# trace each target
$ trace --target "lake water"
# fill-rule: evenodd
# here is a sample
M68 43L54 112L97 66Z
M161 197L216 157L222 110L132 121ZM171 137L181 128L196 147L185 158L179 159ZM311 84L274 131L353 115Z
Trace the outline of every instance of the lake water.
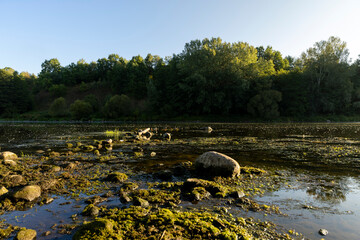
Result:
M63 151L66 142L71 141L84 142L107 138L105 130L133 131L149 127L156 128L161 132L171 132L174 145L144 146L145 148L156 149L157 158L143 157L139 160L122 163L137 172L144 172L150 174L155 170L164 169L179 162L194 161L198 155L210 149L229 155L238 161L241 166L251 166L264 169L282 176L283 181L279 190L266 192L253 198L261 204L278 205L283 215L248 212L232 209L234 215L254 217L259 219L272 221L278 225L280 229L287 231L291 229L303 234L306 239L359 239L360 219L360 123L325 123L243 124L221 124L217 123L207 124L194 123L128 124L67 124L35 123L0 123L0 151L12 151L20 155L32 154L37 150L50 150ZM53 225L71 223L71 216L80 212L77 207L85 206L83 201L69 200L55 194L55 201L50 204L20 211L6 212L0 218L11 224L36 229L39 233L49 231ZM68 239L72 236L54 233L48 236L39 236L38 239ZM317 232L322 228L328 229L329 233L325 238ZM113 206L122 204L115 198L106 204ZM125 152L129 150L125 147L113 148L114 152ZM210 125L214 131L210 133L201 130ZM68 201L72 204L59 205Z

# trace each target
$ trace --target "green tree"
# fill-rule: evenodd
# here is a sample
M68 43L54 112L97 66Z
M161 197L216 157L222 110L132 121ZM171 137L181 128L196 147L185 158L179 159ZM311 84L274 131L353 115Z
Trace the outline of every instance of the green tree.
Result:
M279 91L273 90L265 90L267 91L263 91L251 98L247 106L248 112L252 115L256 117L259 117L267 119L275 118L279 116L278 105L278 104L281 100L281 94Z
M55 99L51 105L50 104L49 112L50 116L55 117L62 117L67 115L67 107L65 99L62 97L58 97L60 98Z
M63 84L56 84L52 85L49 89L50 94L55 97L60 97L65 96L66 92L66 86Z
M311 100L312 108L315 113L333 113L340 112L347 109L349 107L351 100L351 94L353 91L353 87L350 78L349 64L348 60L349 52L346 47L346 43L341 41L338 37L331 37L326 41L316 42L313 47L310 48L302 54L301 59L305 72L309 77L310 81L309 88L312 96Z
M129 116L131 112L132 106L130 98L126 95L122 94L123 95L116 95L110 98L106 103L104 109L104 113L107 118L114 119L125 116Z
M86 102L82 100L76 100L75 102L70 105L70 111L71 115L74 119L81 120L85 120L90 119L90 115L93 113L93 109L90 103Z
M90 95L86 95L83 99L83 100L91 105L94 112L97 112L100 108L100 104L98 98L93 94L88 94Z

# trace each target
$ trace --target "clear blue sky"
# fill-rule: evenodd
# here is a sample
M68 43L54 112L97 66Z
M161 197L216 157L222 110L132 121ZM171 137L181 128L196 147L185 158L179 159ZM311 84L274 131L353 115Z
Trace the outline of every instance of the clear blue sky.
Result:
M91 63L114 52L127 59L139 54L144 57L149 53L163 57L179 53L183 50L185 43L195 39L219 37L228 42L247 42L254 46L269 45L283 54L297 57L304 51L318 41L325 40L330 36L336 36L347 42L351 57L355 60L360 53L360 1L355 0L214 0L75 0L0 0L0 20L1 24L0 47L0 68L11 67L20 72L25 71L37 74L41 69L41 63L50 58L58 58L61 64L65 66L82 58Z

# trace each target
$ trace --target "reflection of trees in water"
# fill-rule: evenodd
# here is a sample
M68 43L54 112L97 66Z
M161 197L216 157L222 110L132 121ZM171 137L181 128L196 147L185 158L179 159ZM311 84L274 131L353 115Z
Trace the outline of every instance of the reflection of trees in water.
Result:
M348 187L349 181L347 178L339 178L341 179L328 180L324 180L316 179L315 181L311 182L307 189L307 194L314 197L316 200L330 204L339 204L342 202L346 201L346 194L349 192L350 188Z

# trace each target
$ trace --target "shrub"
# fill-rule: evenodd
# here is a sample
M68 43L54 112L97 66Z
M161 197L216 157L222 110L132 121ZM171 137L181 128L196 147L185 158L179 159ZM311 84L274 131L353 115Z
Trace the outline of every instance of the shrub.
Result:
M93 109L91 105L87 102L82 100L77 100L72 104L70 106L70 110L71 116L75 119L80 120L84 120L89 119L91 114L93 113Z
M50 116L55 117L61 117L66 115L67 113L66 101L65 100L63 97L58 97L60 98L55 99L51 105L49 109L49 112Z
M84 101L88 103L92 106L94 112L98 111L100 107L98 98L93 94L90 94L86 96L83 98L83 102Z
M106 117L114 119L118 118L122 116L128 116L131 112L131 101L129 97L123 94L121 95L116 95L112 97L106 102L104 110L104 113Z

